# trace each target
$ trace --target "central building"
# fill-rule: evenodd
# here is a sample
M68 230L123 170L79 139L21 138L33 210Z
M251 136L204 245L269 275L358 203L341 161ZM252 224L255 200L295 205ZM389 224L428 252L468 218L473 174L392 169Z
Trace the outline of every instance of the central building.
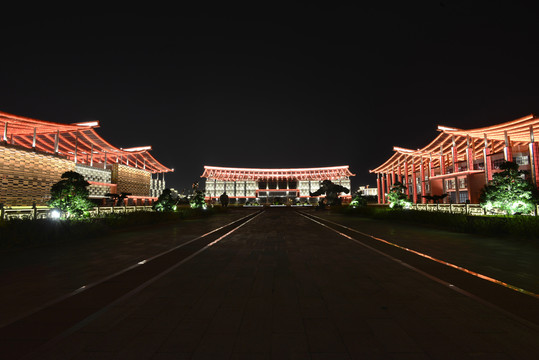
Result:
M204 174L200 177L205 178L205 192L207 201L218 198L225 192L233 202L240 203L255 201L262 203L273 202L277 200L284 203L289 202L296 202L310 197L310 192L314 192L320 188L320 183L326 179L350 189L350 176L355 176L349 170L349 166L322 167L314 168L271 169L204 166ZM342 197L350 197L350 194L341 194Z

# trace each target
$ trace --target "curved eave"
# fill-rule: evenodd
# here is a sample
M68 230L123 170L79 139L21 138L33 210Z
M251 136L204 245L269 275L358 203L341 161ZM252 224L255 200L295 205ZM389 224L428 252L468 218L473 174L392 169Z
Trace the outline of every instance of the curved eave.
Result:
M6 123L7 125L7 134L9 139L12 136L25 136L23 135L33 136L35 130L36 135L50 134L54 134L58 131L62 132L79 131L94 127L99 127L99 123L95 120L95 125L90 126L86 125L88 123L72 124L64 124L40 120L19 116L3 112L0 111L0 135L3 136L5 131Z
M56 136L58 135L58 154L72 159L77 155L77 163L83 163L91 159L95 162L118 163L145 170L153 173L162 172L172 172L173 170L158 162L148 151L151 147L145 147L122 149L112 145L100 136L95 130L99 125L98 121L75 124L63 124L27 118L6 113L0 111L0 136L3 138L7 122L7 139L14 144L27 148L33 148L35 131L35 148L40 151L53 154L55 153Z
M395 152L386 162L374 169L369 171L371 173L390 173L394 167L399 166L406 160L419 158L423 161L432 159L432 167L439 167L440 163L440 155L445 156L450 155L454 144L459 161L465 157L468 147L472 149L472 154L475 159L482 156L482 151L485 145L484 140L486 135L488 145L494 153L501 152L505 144L506 134L512 146L527 145L530 141L530 133L535 131L539 126L539 119L532 114L504 123L481 128L464 130L445 126L438 126L439 135L426 146L421 149L415 150L410 150L397 147L393 147Z
M531 114L512 121L487 127L466 130L460 129L454 129L438 126L438 130L451 135L468 136L478 139L483 139L486 133L486 135L489 140L494 140L505 141L505 132L510 137L511 141L522 142L529 142L530 136L530 125L534 130L538 125L538 118Z
M280 169L241 168L222 167L210 166L204 166L204 173L200 176L203 178L210 178L228 181L232 181L247 180L251 181L266 180L292 179L301 180L323 180L328 179L333 180L345 177L356 176L349 171L349 166L310 168Z

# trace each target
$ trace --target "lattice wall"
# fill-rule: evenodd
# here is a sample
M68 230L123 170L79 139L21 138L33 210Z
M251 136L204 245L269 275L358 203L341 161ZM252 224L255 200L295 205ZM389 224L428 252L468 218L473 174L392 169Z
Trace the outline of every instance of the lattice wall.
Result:
M150 196L150 189L151 173L145 170L133 168L123 165L117 164L113 164L112 169L112 182L117 184L117 192L120 193L124 192L139 196Z
M102 183L111 183L111 170L107 169L101 169L84 165L77 164L75 171L80 174L84 176L85 180L90 181ZM91 184L88 188L90 197L97 198L103 198L106 194L111 192L111 187L102 185Z
M67 171L74 171L76 165L71 161L46 154L36 153L30 150L23 150L14 148L0 144L0 202L7 206L32 205L34 201L37 205L46 205L46 201L50 198L50 190L53 184L60 181L62 174Z
M165 188L165 180L159 179L151 179L150 196L155 197L159 197L162 193Z

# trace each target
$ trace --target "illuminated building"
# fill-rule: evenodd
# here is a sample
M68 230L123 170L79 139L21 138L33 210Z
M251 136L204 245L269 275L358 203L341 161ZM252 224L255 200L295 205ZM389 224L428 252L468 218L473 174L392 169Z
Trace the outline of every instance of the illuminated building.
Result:
M131 193L130 201L140 204L149 202L156 199L164 188L164 173L173 171L160 163L149 154L150 146L124 149L113 146L100 137L95 130L99 125L98 121L69 124L62 124L27 118L0 112L0 203L6 206L23 205L45 205L50 195L51 186L60 180L63 173L67 171L75 171L83 175L89 183L90 199L105 199L107 193Z
M229 197L239 203L246 202L250 199L265 203L278 199L282 202L294 201L309 198L309 192L314 192L320 188L320 183L324 180L329 180L350 189L350 176L354 176L346 166L311 168L277 169L237 168L224 167L204 166L204 172L201 177L205 178L205 189L206 199L214 199L226 192ZM351 194L340 194L345 198L350 198Z
M369 187L369 185L365 185L367 186L360 186L358 189L358 191L362 193L363 196L371 196L376 197L378 194L378 189Z
M481 190L488 181L492 180L492 175L499 171L499 165L505 161L513 161L519 164L520 169L529 171L531 181L537 186L539 165L538 143L534 139L534 129L539 127L539 119L532 114L512 121L482 128L466 130L443 126L438 126L439 135L425 147L415 150L393 147L394 153L386 162L369 172L377 174L378 203L387 203L387 194L393 183L399 181L405 185L407 194L414 203L427 203L423 195L436 195L449 194L443 201L449 203L478 203Z

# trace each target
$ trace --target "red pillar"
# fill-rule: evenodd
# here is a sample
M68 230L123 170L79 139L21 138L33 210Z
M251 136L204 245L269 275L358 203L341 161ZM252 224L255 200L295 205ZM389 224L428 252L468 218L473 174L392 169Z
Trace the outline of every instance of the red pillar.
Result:
M398 169L398 181L402 183L402 178L401 167L400 162L399 160Z
M378 204L381 204L381 197L382 195L380 183L380 177L378 172L377 174L377 182L378 198Z
M536 187L539 188L539 178L538 174L539 168L539 144L535 142L529 144L530 154L530 158L532 162L531 166L532 168L532 174L534 175L534 179Z
M452 155L453 173L460 171L459 170L458 165L458 157L457 150L456 146L453 146L452 149Z
M415 163L415 159L412 159L412 189L414 193L414 204L417 204L417 180Z
M382 175L381 181L382 185L382 203L385 204L386 202L386 183L385 178L383 172Z
M467 170L470 171L474 169L474 167L473 160L474 162L473 155L473 149L469 147L468 147L466 151L467 163Z
M408 171L408 164L406 160L404 163L404 171L405 181L403 181L404 186L405 184L406 190L406 195L409 196L409 188Z
M391 177L392 181L392 185L394 185L395 181L395 169L393 165L392 168L392 173Z
M483 155L484 159L485 179L485 180L488 185L488 182L492 180L492 166L491 159L488 155L490 154L490 150L488 146L488 141L485 133L484 146Z
M425 196L426 195L425 190L425 175L423 158L421 158L420 170L421 182L421 192L422 198L421 199L421 203L424 204L427 202L426 198L422 197Z
M507 161L513 161L512 149L510 143L510 139L508 135L507 136L507 131L504 131L505 142L504 153L504 159Z

